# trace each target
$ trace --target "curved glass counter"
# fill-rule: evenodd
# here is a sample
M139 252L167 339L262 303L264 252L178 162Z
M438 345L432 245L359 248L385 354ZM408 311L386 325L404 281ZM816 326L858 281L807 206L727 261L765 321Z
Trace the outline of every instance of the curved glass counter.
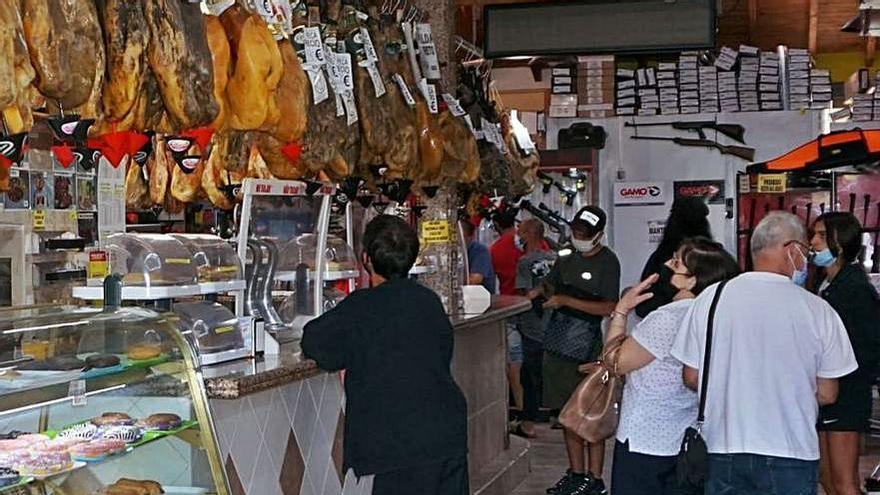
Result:
M193 350L176 328L177 321L141 308L125 308L110 312L55 307L0 312L0 332L4 362L0 363L0 468L0 473L12 473L6 484L27 486L31 493L66 494L93 494L131 481L141 487L160 487L166 493L228 493L204 390Z

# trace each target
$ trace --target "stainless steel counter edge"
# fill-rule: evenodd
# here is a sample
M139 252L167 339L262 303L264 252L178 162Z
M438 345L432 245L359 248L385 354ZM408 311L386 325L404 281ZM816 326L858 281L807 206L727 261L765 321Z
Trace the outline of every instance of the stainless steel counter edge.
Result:
M210 399L235 399L290 383L307 379L322 373L313 360L303 359L299 343L295 342L282 345L280 354L276 356L267 356L210 366L202 369L207 394ZM454 315L450 317L456 332L469 330L485 324L508 318L527 311L531 306L530 301L526 298L514 296L494 296L490 307L486 312L476 315Z

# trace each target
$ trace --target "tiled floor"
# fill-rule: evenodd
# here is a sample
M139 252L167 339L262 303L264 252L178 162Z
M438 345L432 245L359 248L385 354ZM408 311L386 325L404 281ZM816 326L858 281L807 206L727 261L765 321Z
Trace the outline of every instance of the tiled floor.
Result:
M559 478L567 467L567 458L561 432L557 430L552 430L546 425L540 425L537 439L532 440L531 461L531 472L528 478L510 495L545 495L546 488L553 485ZM861 474L866 477L880 461L880 441L871 438L868 443L867 453L861 457ZM610 480L610 476L613 442L609 442L606 453L605 472L604 477L607 484ZM824 494L820 487L819 494Z

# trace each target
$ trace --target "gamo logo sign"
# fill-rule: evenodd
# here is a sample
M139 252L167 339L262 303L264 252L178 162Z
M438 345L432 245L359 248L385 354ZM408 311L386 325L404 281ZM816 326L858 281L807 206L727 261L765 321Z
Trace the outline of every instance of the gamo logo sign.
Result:
M621 197L629 199L654 198L659 197L662 192L659 186L652 185L647 186L637 187L625 187L620 190Z

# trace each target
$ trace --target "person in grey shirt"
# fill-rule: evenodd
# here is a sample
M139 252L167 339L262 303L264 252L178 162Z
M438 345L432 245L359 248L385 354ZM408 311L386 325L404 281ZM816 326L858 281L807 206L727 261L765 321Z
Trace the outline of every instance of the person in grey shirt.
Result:
M512 433L528 438L535 438L535 428L534 423L537 419L542 400L543 332L543 317L544 311L541 304L535 304L532 310L518 316L515 321L516 327L522 338L523 360L520 376L524 393L523 410L521 418L522 422L515 427ZM526 295L538 286L549 273L555 261L555 253L546 249L544 224L536 219L527 219L520 224L519 231L524 244L524 254L517 263L515 288L519 294Z

